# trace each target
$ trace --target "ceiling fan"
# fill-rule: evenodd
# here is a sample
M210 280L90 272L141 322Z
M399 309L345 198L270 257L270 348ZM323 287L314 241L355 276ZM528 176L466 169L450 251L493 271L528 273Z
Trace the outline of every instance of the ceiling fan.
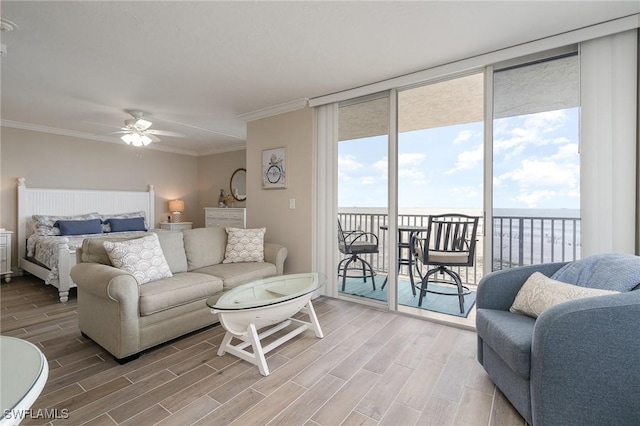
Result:
M142 111L134 110L130 110L126 111L132 116L132 118L125 120L125 126L121 128L121 130L114 133L123 133L121 139L126 143L137 147L149 145L152 142L157 142L161 140L157 135L164 136L181 137L185 137L185 135L180 133L160 130L150 129L152 122L147 119L143 118L144 114Z

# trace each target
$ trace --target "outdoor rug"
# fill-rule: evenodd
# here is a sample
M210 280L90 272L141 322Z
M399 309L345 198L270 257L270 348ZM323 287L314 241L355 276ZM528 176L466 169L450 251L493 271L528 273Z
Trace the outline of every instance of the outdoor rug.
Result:
M453 296L427 293L423 299L422 307L418 307L419 293L416 289L416 297L413 296L408 279L399 279L398 284L399 288L398 299L399 304L416 308L466 318L475 303L476 297L476 292L472 290L471 294L465 296L464 301L465 313L460 313L459 304L459 300L457 296L457 289L452 286L441 286L433 284L429 284L429 289L441 292L448 292L454 294ZM367 279L366 283L360 278L347 278L346 287L344 293L341 289L342 285L341 279L338 280L338 288L340 293L355 295L387 302L387 286L384 290L380 290L386 276L377 275L375 280L376 284L376 290L372 289L371 279Z

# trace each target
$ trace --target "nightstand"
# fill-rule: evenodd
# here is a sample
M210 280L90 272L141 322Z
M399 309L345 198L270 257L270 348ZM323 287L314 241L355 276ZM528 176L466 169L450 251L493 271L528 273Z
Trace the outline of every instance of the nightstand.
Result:
M11 281L12 270L11 269L12 258L11 253L11 240L13 232L4 230L0 232L0 277L4 275L5 281L7 283Z
M160 224L160 228L164 230L177 231L192 229L192 222L161 222Z

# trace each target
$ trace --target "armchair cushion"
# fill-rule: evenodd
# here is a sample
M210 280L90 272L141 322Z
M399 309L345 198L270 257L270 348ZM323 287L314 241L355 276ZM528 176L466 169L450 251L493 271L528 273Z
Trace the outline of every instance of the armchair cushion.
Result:
M639 286L640 282L640 257L627 254L601 254L591 256L581 260L571 262L553 274L551 278L567 283L578 285L583 287L608 289L623 292L629 291Z
M477 313L476 325L478 334L489 347L497 349L498 356L516 373L524 379L529 379L531 364L531 348L535 322L533 318L522 315L515 315L507 311L480 309Z
M565 283L551 279L539 272L534 272L523 285L517 294L515 300L510 309L510 312L521 314L536 318L546 309L550 307L567 301L603 295L619 293L618 291L606 290L583 287Z

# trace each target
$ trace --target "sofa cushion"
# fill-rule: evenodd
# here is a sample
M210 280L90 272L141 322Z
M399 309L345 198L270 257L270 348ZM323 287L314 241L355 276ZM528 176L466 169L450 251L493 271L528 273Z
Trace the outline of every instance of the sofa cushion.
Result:
M138 283L141 284L173 276L170 269L163 252L156 234L151 235L141 238L117 242L105 241L104 246L114 267L132 274Z
M203 306L206 299L221 291L223 287L222 282L218 277L203 274L186 272L174 275L170 278L166 278L156 281L147 283L139 287L140 297L139 299L141 316L145 316L186 304L198 300L203 300Z
M228 235L225 256L223 263L264 262L264 235L267 228L247 229L228 227L226 229Z
M144 236L145 235L135 236L128 235L130 236L122 236L118 237L114 236L107 237L85 238L82 243L81 262L97 263L112 266L113 266L104 245L104 241L124 241Z
M223 279L223 288L225 291L243 284L269 276L276 275L276 265L267 262L255 263L235 263L214 265L199 269L193 272L206 273Z
M629 291L640 286L640 256L628 254L600 254L598 255L593 255L583 259L568 263L552 275L551 278L564 282L577 285L584 287L614 290L621 292Z
M524 379L529 379L531 364L531 347L535 322L533 318L522 315L518 315L505 311L486 309L477 309L476 321L477 334L487 345L491 347L512 370Z
M510 308L510 312L521 314L536 318L545 310L550 307L567 301L597 296L620 293L616 291L588 288L565 283L551 279L539 272L535 272L527 279L518 292L514 301Z
M162 250L172 273L174 274L187 271L188 267L184 244L183 233L179 232L166 231L157 233Z
M227 235L225 229L220 227L212 227L210 228L197 228L189 230L183 230L184 238L184 244L188 267L188 270L191 271L208 266L223 263L225 248L227 241Z

